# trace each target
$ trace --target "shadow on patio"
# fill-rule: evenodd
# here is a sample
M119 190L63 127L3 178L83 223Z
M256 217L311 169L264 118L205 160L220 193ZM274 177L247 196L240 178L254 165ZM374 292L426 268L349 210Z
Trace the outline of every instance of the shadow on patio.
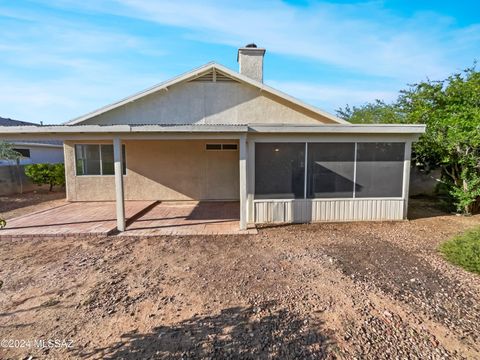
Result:
M239 202L232 201L222 202L168 202L160 203L144 214L133 221L121 235L130 236L149 236L172 235L206 235L229 234L255 234L257 230L251 229L244 231L239 231Z

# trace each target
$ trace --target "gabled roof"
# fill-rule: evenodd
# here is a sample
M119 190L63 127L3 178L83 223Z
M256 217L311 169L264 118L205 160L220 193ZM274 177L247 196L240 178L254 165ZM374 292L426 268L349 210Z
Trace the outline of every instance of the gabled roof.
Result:
M337 124L349 124L348 122L317 108L269 86L243 75L215 62L211 62L193 70L165 82L159 84L116 102L74 119L65 123L67 125L71 125L78 124L89 119L129 103L146 96L180 83L192 80L213 72L213 76L219 74L222 78L226 76L227 78L256 87L260 90L278 97L299 107L326 118Z

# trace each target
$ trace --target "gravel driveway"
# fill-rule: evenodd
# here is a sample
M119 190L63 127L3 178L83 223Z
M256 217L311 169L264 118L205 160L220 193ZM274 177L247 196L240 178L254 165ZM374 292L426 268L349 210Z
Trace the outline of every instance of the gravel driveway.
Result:
M421 359L464 358L480 358L480 277L446 263L436 252L437 244L451 236L480 223L480 216L466 217L444 214L428 201L414 201L411 214L413 220L405 222L293 225L260 229L259 234L247 236L130 238L22 240L0 243L0 280L4 282L0 292L0 339L25 340L72 340L72 346L46 347L0 348L0 358L36 357L45 358L209 358L364 359L416 358Z

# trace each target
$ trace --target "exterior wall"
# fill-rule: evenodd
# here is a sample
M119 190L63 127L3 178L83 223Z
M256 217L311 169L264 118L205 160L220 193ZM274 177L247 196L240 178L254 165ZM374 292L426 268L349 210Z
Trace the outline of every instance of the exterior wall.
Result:
M283 99L264 93L251 86L234 82L197 82L193 81L176 85L169 89L160 91L85 121L81 124L99 124L103 125L130 124L238 124L254 123L307 124L334 123L331 120L287 102Z
M225 140L145 141L125 141L127 173L124 177L125 200L239 200L239 156L238 151L205 151L205 143L238 143L237 141ZM67 191L67 199L71 201L95 201L115 200L115 189L114 176L75 176L75 159L74 144L89 143L88 141L65 141L65 156Z
M30 158L21 159L20 164L24 165L28 164L47 163L64 163L64 155L63 148L61 147L35 146L31 145L23 145L19 144L14 146L15 149L30 149ZM11 161L0 160L0 165L11 165Z
M403 199L302 199L298 200L254 200L254 223L298 223L328 221L334 222L349 221L401 220L403 219L404 203Z

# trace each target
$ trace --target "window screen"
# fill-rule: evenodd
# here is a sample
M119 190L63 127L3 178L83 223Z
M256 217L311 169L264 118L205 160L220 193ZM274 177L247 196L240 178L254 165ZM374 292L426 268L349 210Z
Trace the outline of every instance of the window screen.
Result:
M275 199L304 198L305 143L255 143L255 198L264 199Z
M354 176L355 143L308 143L308 150L307 190L307 197L312 198L353 198Z
M76 165L77 175L114 175L114 168L113 145L103 144L102 145L96 144L77 144L75 147ZM123 160L123 174L126 175L125 145L122 146Z
M402 197L404 157L405 143L357 143L357 150L356 189L356 197L362 198L369 197Z

